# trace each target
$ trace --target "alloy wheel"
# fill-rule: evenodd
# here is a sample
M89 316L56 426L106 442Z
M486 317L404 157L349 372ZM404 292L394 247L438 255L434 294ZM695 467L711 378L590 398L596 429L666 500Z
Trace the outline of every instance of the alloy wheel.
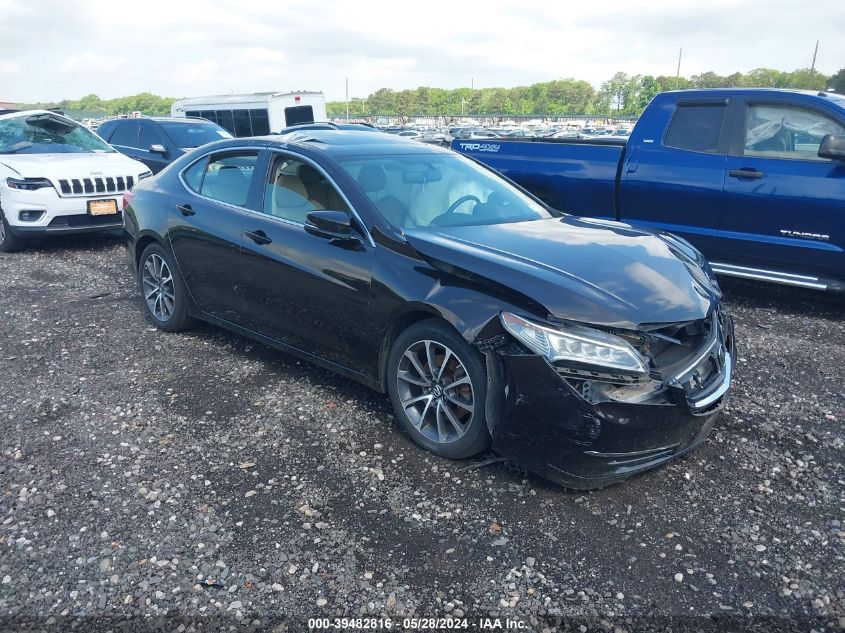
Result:
M144 297L150 311L157 320L164 322L168 321L173 313L175 305L175 290L173 276L165 260L159 254L151 253L146 259L143 266L142 281Z
M436 341L423 340L412 344L404 352L399 363L396 376L399 400L404 411L414 428L421 434L430 440L440 444L452 443L462 438L470 427L473 419L475 402L472 381L462 361L450 348Z

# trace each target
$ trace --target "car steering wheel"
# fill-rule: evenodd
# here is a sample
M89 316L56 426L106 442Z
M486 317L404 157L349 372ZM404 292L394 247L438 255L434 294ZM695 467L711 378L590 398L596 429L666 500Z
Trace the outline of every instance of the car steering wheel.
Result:
M459 206L468 201L474 200L477 204L481 204L481 200L475 195L469 194L461 197L454 202L449 207L445 212L444 215L454 213Z

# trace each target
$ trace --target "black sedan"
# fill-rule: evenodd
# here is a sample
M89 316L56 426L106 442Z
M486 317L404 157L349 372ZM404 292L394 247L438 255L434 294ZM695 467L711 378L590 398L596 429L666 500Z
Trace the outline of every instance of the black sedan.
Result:
M465 458L489 448L556 482L574 488L599 488L665 462L702 442L726 400L734 356L733 329L713 273L697 251L681 239L613 222L577 218L555 211L493 171L450 151L384 134L317 126L277 136L216 142L179 159L156 176L143 181L124 199L128 254L149 317L159 329L182 331L200 318L321 365L389 395L398 420L418 445L447 458Z

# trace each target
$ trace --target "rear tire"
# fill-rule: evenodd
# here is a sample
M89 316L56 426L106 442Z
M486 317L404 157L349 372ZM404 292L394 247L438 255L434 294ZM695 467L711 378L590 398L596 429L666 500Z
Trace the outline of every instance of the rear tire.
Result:
M10 253L19 250L23 247L23 240L13 235L3 212L2 208L0 208L0 252Z
M184 282L172 256L164 247L154 242L145 248L139 260L138 273L138 284L144 309L147 315L157 328L169 332L180 332L195 326L196 322L188 313L189 298Z
M430 319L412 325L398 336L391 349L387 365L387 388L395 414L405 430L417 444L441 457L459 459L475 455L489 448L491 441L487 425L485 407L487 381L484 357L469 345L452 327L437 319Z

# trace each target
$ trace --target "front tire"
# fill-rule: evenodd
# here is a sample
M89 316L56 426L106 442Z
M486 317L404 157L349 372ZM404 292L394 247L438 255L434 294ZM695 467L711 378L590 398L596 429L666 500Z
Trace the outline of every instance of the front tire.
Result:
M454 459L470 457L487 449L491 443L485 412L487 378L483 356L469 345L448 325L435 319L415 323L399 335L391 348L387 366L387 388L395 414L405 430L417 444L439 456Z
M188 296L187 289L171 254L161 244L155 243L145 248L139 261L138 272L138 281L139 289L146 314L158 329L170 332L179 332L193 327L195 322L188 312Z
M12 234L10 227L1 208L0 209L0 252L10 253L21 249L24 242Z

